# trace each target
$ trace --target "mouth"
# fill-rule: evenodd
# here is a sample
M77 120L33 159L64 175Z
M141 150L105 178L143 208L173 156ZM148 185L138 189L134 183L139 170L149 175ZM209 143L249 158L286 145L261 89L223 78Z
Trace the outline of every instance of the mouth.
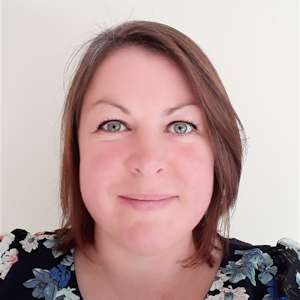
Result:
M177 197L172 195L160 194L133 194L129 195L119 196L122 201L126 204L137 210L142 211L151 211L161 209L167 206L173 202Z

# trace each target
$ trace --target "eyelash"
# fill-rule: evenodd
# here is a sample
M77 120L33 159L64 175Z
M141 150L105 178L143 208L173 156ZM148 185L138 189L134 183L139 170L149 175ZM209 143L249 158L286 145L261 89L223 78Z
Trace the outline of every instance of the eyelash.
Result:
M110 122L119 122L126 126L126 124L122 121L118 119L112 119L106 118L108 119L102 122L98 125L97 130L101 130L103 126Z
M168 126L168 127L174 124L179 123L185 123L192 127L194 130L198 130L199 124L195 121L183 119L179 120L178 120L171 122ZM184 135L182 134L177 134L180 135ZM193 131L192 129L191 133Z
M167 127L169 127L174 124L179 123L185 123L192 127L194 130L198 130L198 128L199 124L197 122L189 120L181 119L179 120L177 120L170 123ZM122 124L128 128L128 126L122 121L118 119L111 119L107 118L107 120L103 122L100 123L97 128L97 132L99 130L103 130L103 126L111 122L118 122ZM180 135L184 135L186 134L181 134L174 132L176 134ZM104 130L107 132L112 132L114 131L110 131ZM187 133L188 135L191 131ZM118 132L117 130L116 132Z

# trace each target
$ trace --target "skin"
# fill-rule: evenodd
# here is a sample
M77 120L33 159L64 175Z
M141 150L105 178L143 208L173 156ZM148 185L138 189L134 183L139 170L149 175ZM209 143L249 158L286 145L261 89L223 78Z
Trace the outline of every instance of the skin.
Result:
M192 239L192 230L200 221L209 205L213 188L214 160L210 142L205 126L203 115L199 107L195 105L193 92L184 74L174 61L164 55L152 53L137 47L127 47L112 53L97 69L85 96L81 116L78 136L80 155L80 185L83 199L87 208L95 222L95 247L82 251L75 251L75 264L79 285L85 299L95 297L98 289L110 299L162 299L176 298L183 290L179 283L185 283L198 293L203 293L203 299L213 280L218 268L210 268L204 264L198 270L184 269L178 261L187 258L195 251ZM135 209L121 197L130 194L166 194L174 197L165 206L153 209ZM102 124L108 120L119 120L119 122ZM203 289L195 288L201 279ZM80 274L90 274L90 281ZM201 269L206 271L205 280ZM96 287L88 282L96 282ZM115 125L116 131L110 131ZM183 128L183 134L177 131ZM195 124L196 129L189 123Z

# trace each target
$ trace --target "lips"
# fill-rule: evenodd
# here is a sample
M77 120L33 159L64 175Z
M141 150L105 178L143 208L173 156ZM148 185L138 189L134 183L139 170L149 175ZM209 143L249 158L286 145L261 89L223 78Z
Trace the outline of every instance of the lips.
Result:
M152 200L154 201L167 199L175 196L167 194L131 194L129 195L124 195L120 197L122 197L135 200Z
M173 202L177 197L172 195L164 194L129 194L131 195L126 195L120 196L121 200L126 204L137 210L142 211L151 211L161 209L167 206Z

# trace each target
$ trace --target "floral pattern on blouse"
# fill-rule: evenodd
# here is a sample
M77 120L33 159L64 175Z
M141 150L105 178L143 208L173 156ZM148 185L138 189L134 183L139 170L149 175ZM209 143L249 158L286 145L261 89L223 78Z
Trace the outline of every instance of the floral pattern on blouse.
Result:
M74 249L70 249L65 255L54 249L57 245L56 233L52 232L32 234L21 229L17 229L12 232L0 237L0 300L17 299L77 300L82 299L76 279L74 264ZM293 300L300 299L300 244L290 239L282 239L278 242L276 247L266 246L255 246L230 238L228 253L224 255L220 268L205 300Z

